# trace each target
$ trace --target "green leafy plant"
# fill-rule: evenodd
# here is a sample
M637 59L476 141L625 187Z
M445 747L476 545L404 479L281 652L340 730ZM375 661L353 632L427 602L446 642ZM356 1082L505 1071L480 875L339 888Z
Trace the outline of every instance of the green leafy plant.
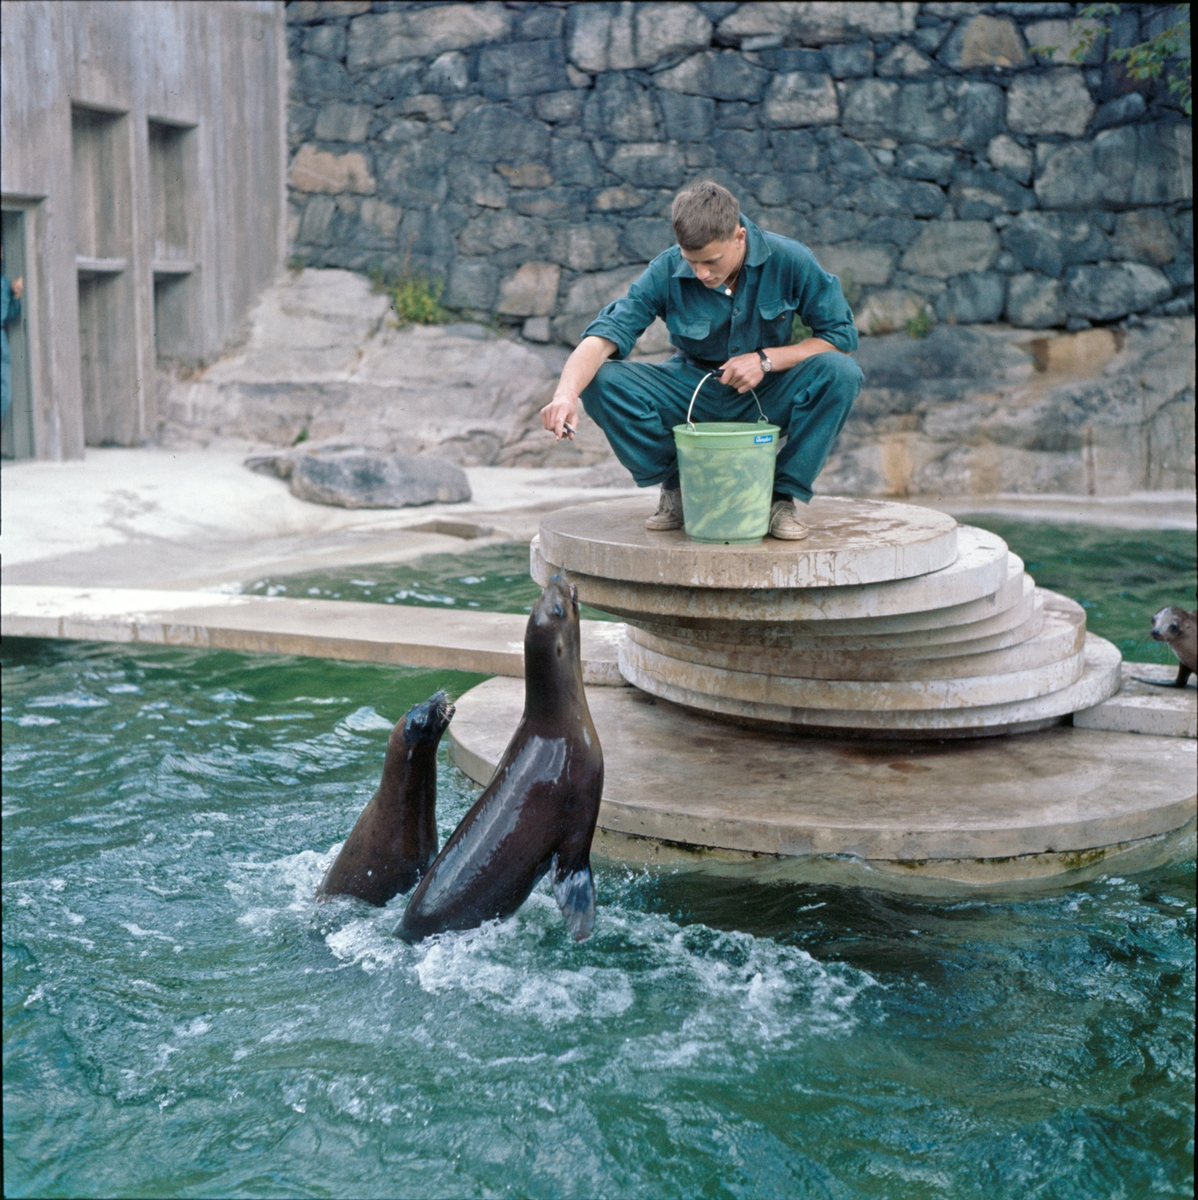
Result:
M451 314L439 303L445 285L440 281L431 281L421 275L405 271L399 275L389 276L379 269L370 271L370 277L376 291L386 294L390 297L395 314L394 324L399 328L409 324L445 324L451 319Z
M845 270L840 277L843 296L850 307L854 306L859 298L861 290L852 272Z
M292 442L292 446L296 446L308 440L309 440L309 432L307 426L301 428Z
M905 327L909 336L919 339L925 338L929 333L933 325L933 320L926 308L906 322Z
M796 344L813 336L813 331L802 320L797 311L793 317L790 340L791 344Z
M1159 78L1168 71L1168 90L1176 97L1187 117L1192 115L1192 83L1190 57L1188 51L1190 40L1190 6L1186 4L1173 5L1175 21L1155 36L1133 46L1111 50L1107 59L1125 63L1128 75L1138 81ZM1077 42L1069 52L1069 57L1080 64L1087 58L1099 37L1109 33L1110 29L1098 22L1121 13L1122 5L1115 3L1097 3L1088 5L1080 11L1080 17L1087 23L1079 30ZM1060 47L1047 45L1030 47L1032 53L1050 58Z
M1114 50L1109 57L1115 60L1125 62L1130 76L1135 80L1158 79L1166 69L1166 65L1190 46L1190 5L1177 5L1177 22L1153 38L1132 47ZM1177 58L1168 83L1169 91L1177 97L1186 116L1192 116L1191 66L1188 54L1182 58Z

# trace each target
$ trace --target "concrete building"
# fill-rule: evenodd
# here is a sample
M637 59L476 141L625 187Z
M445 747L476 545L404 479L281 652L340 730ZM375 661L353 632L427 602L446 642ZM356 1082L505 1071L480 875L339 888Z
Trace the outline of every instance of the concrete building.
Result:
M9 328L13 360L13 404L3 423L4 457L79 458L87 445L137 445L155 435L158 364L195 364L213 355L236 333L253 299L279 268L287 251L284 212L287 63L283 6L273 0L198 2L176 0L7 0L2 4L2 201L5 274L26 280L22 321Z

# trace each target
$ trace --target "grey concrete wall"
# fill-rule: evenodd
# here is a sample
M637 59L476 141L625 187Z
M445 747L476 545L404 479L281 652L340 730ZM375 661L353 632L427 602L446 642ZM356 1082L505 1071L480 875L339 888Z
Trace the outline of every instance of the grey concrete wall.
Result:
M199 362L214 356L237 332L253 299L278 270L285 252L284 197L286 60L282 5L271 0L190 3L183 0L5 0L2 7L2 190L4 207L25 210L31 255L26 269L35 455L46 459L79 457L86 443L138 444L157 432L156 293L160 342L174 361Z
M1127 4L1081 66L1068 57L1083 5L1066 3L398 3L363 0L290 0L287 11L292 77L290 120L290 235L295 256L307 265L420 270L445 280L450 307L526 322L526 336L572 343L593 314L672 241L667 215L673 194L688 181L710 177L726 183L759 225L804 241L847 286L863 332L886 333L926 310L938 321L1078 329L1143 313L1180 316L1193 311L1191 128L1163 83L1132 81L1108 53L1160 32L1166 8ZM1032 54L1031 47L1056 45L1054 55Z

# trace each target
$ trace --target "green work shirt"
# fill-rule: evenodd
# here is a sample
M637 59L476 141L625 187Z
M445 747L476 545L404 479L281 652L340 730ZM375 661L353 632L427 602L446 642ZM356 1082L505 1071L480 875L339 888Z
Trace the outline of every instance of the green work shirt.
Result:
M697 279L677 244L655 258L623 297L604 307L582 336L601 336L616 344L616 359L627 358L639 337L657 316L665 319L672 345L693 359L721 363L732 356L790 344L793 313L797 313L813 334L846 353L857 349L858 339L851 309L845 299L837 277L824 271L808 248L795 240L763 231L742 215L740 220L746 231L746 257L734 295L706 287Z

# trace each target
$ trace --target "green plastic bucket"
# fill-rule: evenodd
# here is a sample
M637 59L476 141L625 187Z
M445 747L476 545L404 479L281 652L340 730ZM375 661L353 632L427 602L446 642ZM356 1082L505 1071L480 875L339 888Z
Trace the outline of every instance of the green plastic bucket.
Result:
M685 530L689 537L699 542L735 544L759 541L768 533L776 457L779 447L780 427L768 423L758 399L759 422L690 422L690 417L698 392L711 374L701 380L693 395L686 423L673 427L680 476Z

